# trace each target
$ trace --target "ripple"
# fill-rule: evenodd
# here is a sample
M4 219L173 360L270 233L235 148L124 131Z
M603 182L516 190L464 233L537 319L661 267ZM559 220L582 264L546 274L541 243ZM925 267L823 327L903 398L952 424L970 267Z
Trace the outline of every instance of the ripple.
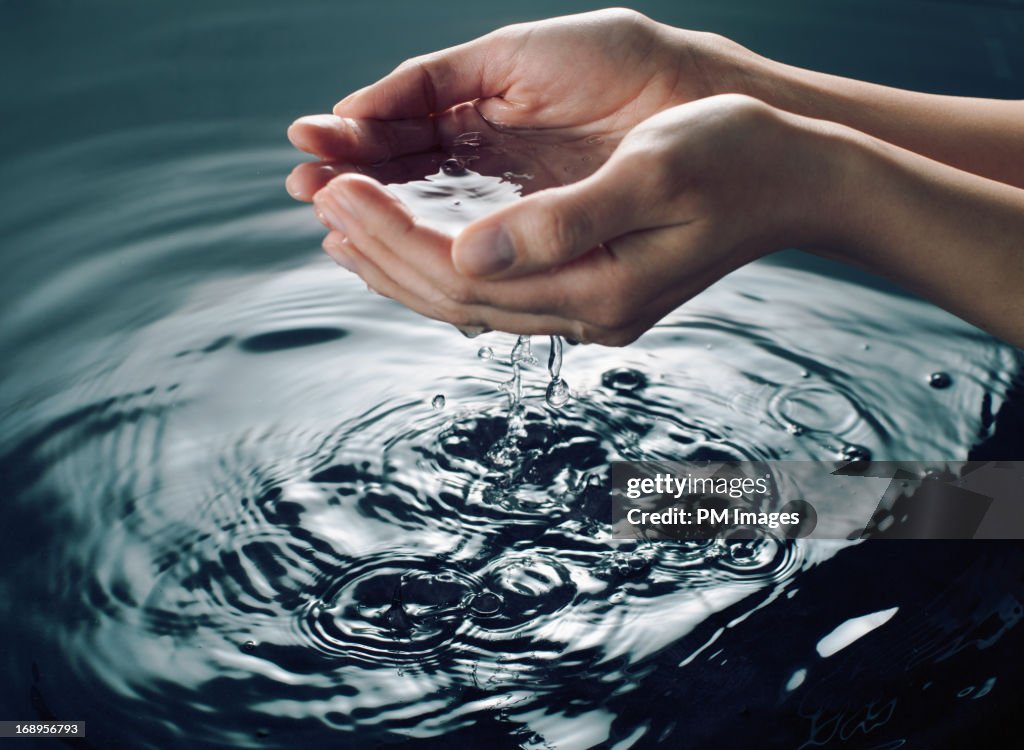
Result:
M0 462L11 497L4 523L34 542L30 550L14 538L0 549L7 571L0 599L12 632L8 674L29 676L25 654L46 654L47 690L58 704L103 727L104 706L118 705L123 726L144 747L182 746L152 728L188 724L195 747L293 747L296 735L336 741L339 730L363 746L455 736L473 723L542 746L548 726L573 723L557 706L566 698L581 717L600 710L621 724L650 722L649 697L694 684L728 710L752 693L733 685L714 693L718 664L690 660L721 652L739 666L761 632L758 617L784 609L783 598L819 578L848 546L773 539L627 541L612 538L608 486L611 461L818 459L962 455L1000 409L1016 355L919 303L763 263L744 269L696 298L626 350L573 346L561 371L573 386L572 399L555 408L546 403L547 371L523 355L523 410L512 421L499 386L510 379L513 336L470 340L374 296L316 254L317 223L307 212L278 206L284 149L219 151L194 144L212 133L173 134L169 127L117 142L141 154L178 145L189 155L173 163L121 162L114 142L72 148L41 164L51 174L64 159L96 177L114 213L98 210L87 191L64 212L64 223L15 226L9 241L27 254L9 285L13 313L2 335L13 357L3 385L15 408L4 412ZM526 188L473 172L438 174L394 191L448 232L518 197ZM944 657L964 630L972 643L988 643L984 627L953 627L921 636L932 662ZM45 284L27 284L23 274L76 233L87 239L65 266L36 268ZM955 374L955 388L923 387L921 375L940 366ZM1020 618L998 610L1002 631ZM27 677L12 677L12 690L28 689ZM230 145L233 128L214 129ZM111 164L120 181L102 178Z
M838 436L850 431L859 421L859 409L846 394L822 384L798 384L781 389L772 399L769 404L769 412L778 424L788 429L793 425L801 431L823 432Z

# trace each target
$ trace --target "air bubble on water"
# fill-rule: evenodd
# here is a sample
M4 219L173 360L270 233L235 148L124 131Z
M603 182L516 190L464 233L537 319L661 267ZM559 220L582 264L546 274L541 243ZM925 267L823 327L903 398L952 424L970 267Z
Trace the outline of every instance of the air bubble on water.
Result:
M488 346L484 346L479 349L477 353L478 358L486 360L490 360L494 358L494 353L492 348Z
M242 650L248 653L251 653L255 651L257 647L257 642L250 640L245 642L242 646Z
M500 609L503 600L496 594L492 592L483 592L473 596L469 603L470 610L475 614L481 616L488 616L496 614Z
M843 460L851 462L865 462L871 460L871 454L868 448L860 445L852 444L843 445L840 456Z
M453 157L444 161L441 166L441 170L447 175L452 176L463 176L466 172L465 162L462 158Z
M648 378L641 371L630 368L616 368L603 373L601 378L603 385L612 389L620 393L629 393L641 390L648 385Z
M446 397L442 394L438 394L433 397L431 403L432 407L436 410L441 410L445 408L446 402Z
M931 387L937 389L944 389L949 387L952 383L952 378L948 373L939 371L938 372L934 372L929 375L928 382Z
M510 171L504 171L501 178L508 182L513 182L533 180L535 175L528 173L517 173Z

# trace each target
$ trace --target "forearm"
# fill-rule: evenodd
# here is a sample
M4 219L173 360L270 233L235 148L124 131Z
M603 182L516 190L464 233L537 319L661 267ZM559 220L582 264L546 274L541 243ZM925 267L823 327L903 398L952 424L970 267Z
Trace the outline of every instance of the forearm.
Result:
M1024 190L970 174L855 132L838 133L837 153L844 164L844 176L829 199L837 241L825 254L887 277L969 321L1018 346L1024 346Z
M927 157L975 174L1024 188L1024 101L995 100L937 95L908 91L798 68L764 58L720 37L704 35L695 45L692 35L682 43L697 49L706 66L705 74L715 93L727 93L726 89L752 96L783 110L814 118L843 124Z

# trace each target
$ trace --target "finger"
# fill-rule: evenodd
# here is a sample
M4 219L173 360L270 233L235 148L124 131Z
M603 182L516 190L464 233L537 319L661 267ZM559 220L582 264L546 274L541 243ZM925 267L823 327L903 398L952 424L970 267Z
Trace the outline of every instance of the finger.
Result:
M350 95L334 106L334 114L343 117L389 120L408 118L418 118L440 113L460 103L499 95L506 89L514 57L510 52L508 34L492 33L470 42L408 60L382 79Z
M626 266L606 248L594 253L583 261L560 268L558 273L495 281L467 278L456 271L451 260L451 239L448 235L417 223L411 213L395 196L372 181L355 175L346 175L335 180L317 198L317 204L325 213L338 219L338 227L353 235L365 253L379 247L380 264L388 268L399 262L411 268L433 292L423 293L427 298L444 297L462 304L480 304L509 311L556 316L568 319L584 319L587 310L603 303L602 291L611 288L628 288L632 282Z
M365 174L383 183L402 183L422 179L437 172L442 162L447 158L447 154L437 151L401 157L378 165L363 165L339 161L306 162L296 166L286 180L286 189L294 199L304 201L311 201L314 195L330 181L341 174L352 173Z
M356 163L369 164L377 163L402 155L424 151L438 145L438 137L435 125L429 118L387 121L345 118L333 115L321 114L302 117L296 120L288 129L288 138L298 149L325 159L342 159Z
M326 235L321 244L326 254L340 266L351 272L356 272L356 268L348 253L346 252L351 245L350 239L340 231L332 230Z
M560 335L579 341L585 341L592 334L577 322L552 316L513 313L484 306L463 306L457 309L440 308L432 302L419 296L413 291L393 278L394 274L391 267L386 271L366 252L351 240L337 232L331 232L324 241L324 248L338 264L359 275L373 291L385 296L426 317L448 323L465 330L483 329L525 335Z
M540 191L475 222L466 228L453 244L453 264L462 275L477 278L504 279L528 275L563 265L630 231L647 228L653 217L652 208L659 200L646 185L642 171L609 162L591 176L570 185Z

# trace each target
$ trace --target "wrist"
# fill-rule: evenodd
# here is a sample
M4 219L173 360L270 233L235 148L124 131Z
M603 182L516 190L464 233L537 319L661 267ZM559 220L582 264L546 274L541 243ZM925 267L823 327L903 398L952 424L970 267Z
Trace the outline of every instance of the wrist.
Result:
M660 30L678 60L678 69L682 71L680 103L700 98L722 94L737 93L764 99L755 92L759 87L758 78L762 70L767 68L769 61L730 39L715 33L682 29L659 24Z

